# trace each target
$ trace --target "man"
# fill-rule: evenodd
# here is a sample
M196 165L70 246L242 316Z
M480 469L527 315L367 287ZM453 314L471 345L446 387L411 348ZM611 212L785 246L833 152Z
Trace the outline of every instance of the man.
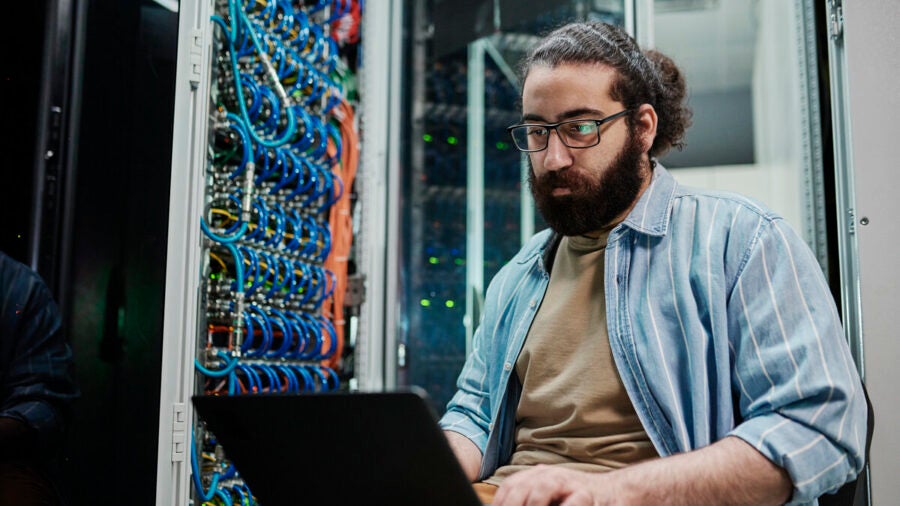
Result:
M473 348L441 424L466 474L496 506L559 504L814 504L817 497L854 478L863 466L866 424L865 399L824 277L808 247L779 215L740 195L682 188L655 158L680 142L689 121L683 77L671 60L655 51L642 52L631 37L613 25L580 22L560 28L540 41L523 64L523 124L509 128L517 147L530 155L530 186L538 208L552 229L536 235L491 281Z
M0 252L0 504L31 505L57 505L61 498L49 474L48 464L58 455L71 401L79 394L72 373L72 353L65 340L57 307L41 278L28 267Z

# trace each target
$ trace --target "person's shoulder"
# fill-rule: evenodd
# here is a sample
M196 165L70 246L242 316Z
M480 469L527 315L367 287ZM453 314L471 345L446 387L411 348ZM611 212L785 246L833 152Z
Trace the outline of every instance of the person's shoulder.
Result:
M782 219L781 215L773 210L763 202L753 197L739 192L695 187L682 185L679 184L674 196L676 204L674 212L711 213L721 218L730 217L742 214L748 218L757 217L768 222Z
M16 300L45 303L47 299L52 299L49 290L42 277L29 266L0 250L0 296L4 301Z
M29 266L14 258L0 249L0 279L2 279L4 285L18 278L37 278L39 277Z

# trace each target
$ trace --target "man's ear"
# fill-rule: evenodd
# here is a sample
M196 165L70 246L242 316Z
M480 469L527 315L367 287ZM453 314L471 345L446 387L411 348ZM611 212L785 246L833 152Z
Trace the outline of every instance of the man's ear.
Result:
M644 103L639 107L635 125L637 138L641 144L642 152L648 152L652 146L656 136L658 117L652 105Z

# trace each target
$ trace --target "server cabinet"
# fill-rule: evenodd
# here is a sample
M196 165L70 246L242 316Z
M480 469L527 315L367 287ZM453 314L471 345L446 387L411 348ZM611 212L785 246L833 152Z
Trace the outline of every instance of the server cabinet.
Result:
M256 504L256 498L223 447L192 411L192 395L262 395L351 389L354 376L349 316L361 306L348 286L353 282L358 254L353 251L355 180L360 151L356 76L363 2L347 1L248 2L225 0L181 4L170 196L156 502L161 505L212 502ZM327 456L297 455L308 462Z
M616 1L526 2L472 2L464 7L455 2L406 2L407 28L405 43L404 110L400 150L402 157L399 253L401 286L397 289L400 319L395 327L395 354L386 361L386 369L396 371L395 385L419 385L431 394L435 409L441 414L455 389L455 380L467 355L473 331L479 320L481 300L488 281L532 233L544 227L543 220L534 212L527 184L527 162L511 142L504 128L520 120L518 64L540 34L567 20L601 20L621 25L634 22L632 2Z

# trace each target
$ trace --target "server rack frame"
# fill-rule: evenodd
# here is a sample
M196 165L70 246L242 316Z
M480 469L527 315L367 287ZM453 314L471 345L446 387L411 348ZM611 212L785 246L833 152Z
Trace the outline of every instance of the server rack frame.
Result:
M160 391L160 416L157 472L156 505L188 505L191 492L189 455L194 419L193 411L189 405L195 382L193 364L200 321L200 277L202 242L200 225L205 195L204 175L205 171L211 74L212 1L181 2L179 14L178 47L172 157L172 171L169 200L169 220L163 334L162 369Z

